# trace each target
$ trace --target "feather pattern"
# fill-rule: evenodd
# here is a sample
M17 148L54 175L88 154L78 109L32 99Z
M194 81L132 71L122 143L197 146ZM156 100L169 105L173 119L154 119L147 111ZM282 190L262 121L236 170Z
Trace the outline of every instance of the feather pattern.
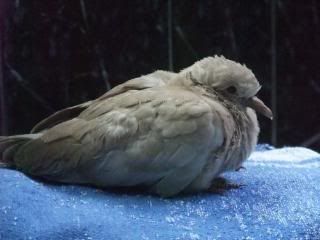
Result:
M151 192L164 196L172 196L182 192L202 191L209 188L214 178L225 171L238 169L248 157L256 145L259 129L255 110L262 112L265 116L271 117L271 111L259 100L250 105L261 86L247 67L221 57L215 56L204 59L178 73L159 71L129 81L116 87L95 100L59 111L36 125L30 134L0 138L0 153L3 161L26 173L59 182L89 184L102 187L131 186L141 186ZM254 105L257 109L251 109Z

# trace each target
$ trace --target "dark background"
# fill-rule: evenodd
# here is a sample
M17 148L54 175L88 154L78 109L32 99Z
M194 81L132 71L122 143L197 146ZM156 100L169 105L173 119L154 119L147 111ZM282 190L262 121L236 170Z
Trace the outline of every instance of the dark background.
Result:
M129 79L160 69L169 70L169 43L172 39L173 70L177 71L204 57L216 54L244 63L253 70L263 87L259 96L270 106L272 93L277 96L277 112L276 116L277 134L272 143L278 146L291 145L304 145L320 151L320 107L320 5L319 1L282 1L278 0L253 1L199 0L195 1L175 0L106 1L88 0L2 0L0 8L1 26L0 66L1 134L15 134L28 132L35 123L59 109L97 97L112 87ZM261 117L261 130L260 142L271 143L271 122ZM272 85L272 63L276 68L277 85ZM272 33L276 36L274 44L276 51L272 51ZM168 21L171 17L172 38L169 33ZM271 30L271 19L275 20L275 30ZM167 10L171 3L172 12ZM271 10L273 1L275 8Z

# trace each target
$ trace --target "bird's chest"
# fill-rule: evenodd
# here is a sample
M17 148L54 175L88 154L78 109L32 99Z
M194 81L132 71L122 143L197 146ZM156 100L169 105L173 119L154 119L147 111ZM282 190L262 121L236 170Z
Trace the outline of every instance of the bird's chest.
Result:
M193 183L190 188L193 189L207 189L211 184L213 179L225 171L238 169L241 165L248 157L255 147L259 130L255 112L249 108L245 109L229 109L221 104L220 102L211 102L210 104L212 108L213 114L217 118L213 118L213 125L220 129L219 137L223 137L223 142L218 149L212 150L208 157L206 165L200 175Z
M253 150L256 144L259 131L255 113L250 109L246 108L242 108L235 106L228 106L227 104L226 108L229 121L223 121L224 131L224 142L221 149L219 156L217 156L222 163L221 171L234 170L239 168L242 164L249 156Z
M258 126L255 114L253 110L232 104L228 102L222 102L224 103L219 103L220 107L217 113L222 126L223 132L223 143L220 147L218 151L215 152L212 157L212 161L213 161L220 166L219 173L230 170L234 170L240 167L244 160L248 158L250 154L253 150L256 144L258 133Z

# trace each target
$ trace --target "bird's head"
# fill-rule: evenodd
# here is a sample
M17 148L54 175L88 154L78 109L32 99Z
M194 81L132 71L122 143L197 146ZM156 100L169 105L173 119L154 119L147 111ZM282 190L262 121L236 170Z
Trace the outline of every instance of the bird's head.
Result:
M252 71L245 66L231 60L226 59L222 56L206 57L191 66L181 71L180 73L186 76L191 82L191 84L199 85L209 91L211 90L218 93L229 100L252 108L256 111L269 118L272 119L272 111L258 98L256 96L261 87L261 86L252 72Z

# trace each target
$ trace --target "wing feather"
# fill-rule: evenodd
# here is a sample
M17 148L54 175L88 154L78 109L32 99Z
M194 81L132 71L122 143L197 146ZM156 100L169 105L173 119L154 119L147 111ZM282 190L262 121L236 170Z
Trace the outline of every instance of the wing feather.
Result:
M184 90L163 88L164 89L151 88L128 94L120 94L109 99L101 101L100 105L90 106L77 118L61 123L44 132L42 137L29 142L20 150L18 155L20 168L28 169L31 174L44 176L55 181L89 183L104 186L120 186L143 185L150 186L152 191L164 196L171 196L181 191L198 176L206 162L212 146L216 146L220 143L214 143L215 128L212 122L213 115L211 109L206 102L192 93ZM128 105L121 104L130 100L138 104ZM105 107L104 111L98 110Z
M102 105L105 105L105 100L132 90L136 91L145 89L155 87L165 86L171 79L177 75L176 73L165 71L159 70L154 72L128 81L115 87L100 97L95 100L86 102L81 104L63 109L51 115L35 125L31 131L31 133L36 133L52 127L58 124L72 119L78 117L79 114L92 105L98 105L99 109L101 106L100 102L103 102Z

